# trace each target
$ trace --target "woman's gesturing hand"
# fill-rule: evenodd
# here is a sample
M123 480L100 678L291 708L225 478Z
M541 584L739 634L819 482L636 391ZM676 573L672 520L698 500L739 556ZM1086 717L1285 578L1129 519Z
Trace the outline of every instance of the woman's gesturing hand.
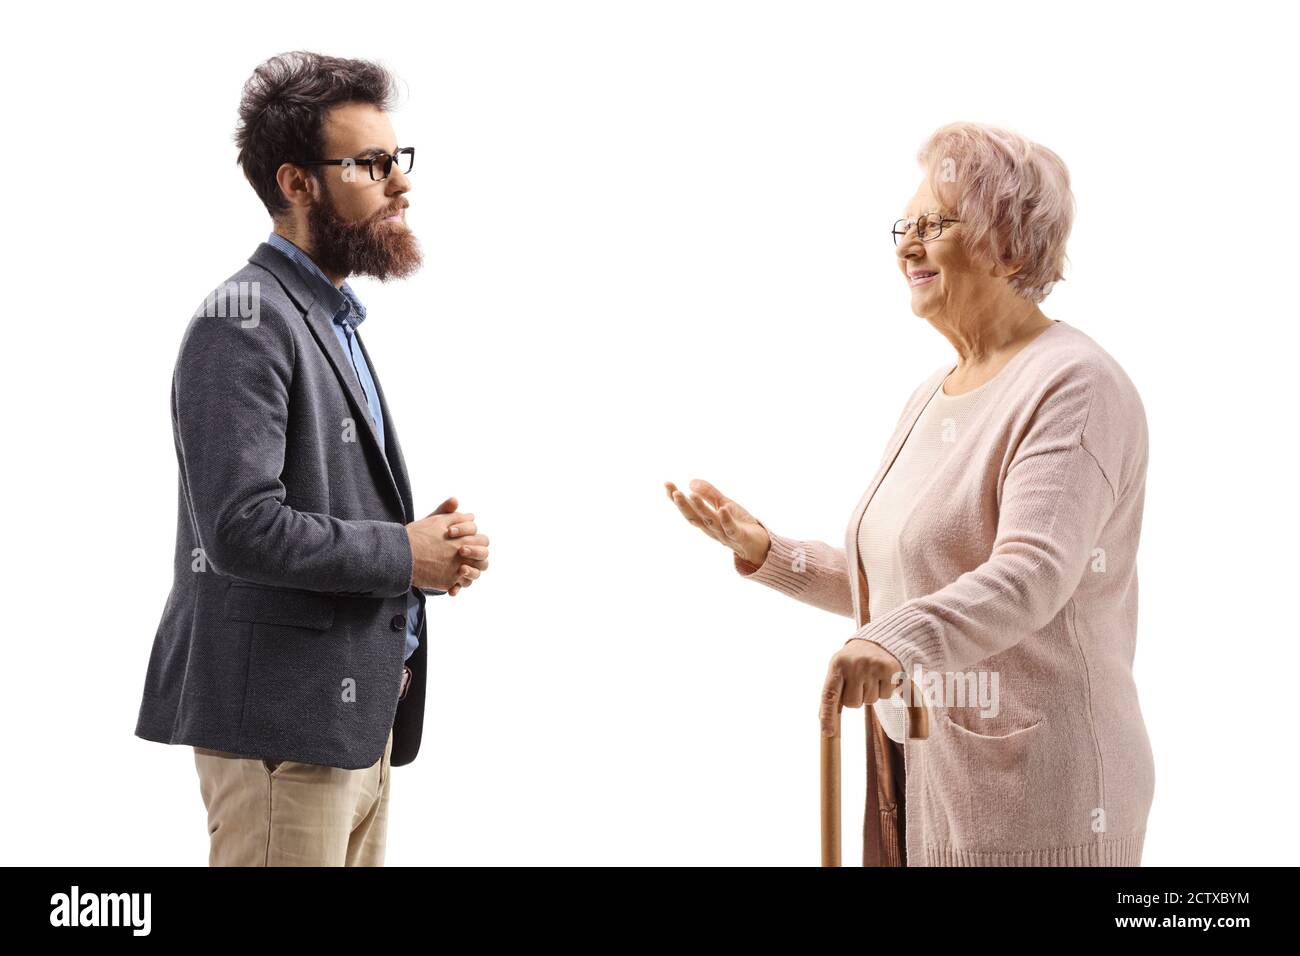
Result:
M768 530L741 506L725 496L707 481L695 479L690 482L691 491L689 495L678 490L672 482L664 482L668 495L689 522L734 551L744 560L755 566L761 566L766 558L770 544Z
M831 659L823 690L819 717L823 734L830 737L839 732L839 716L842 706L855 707L873 704L879 699L889 699L901 685L902 678L895 675L905 674L900 661L891 653L875 642L863 639L850 639Z

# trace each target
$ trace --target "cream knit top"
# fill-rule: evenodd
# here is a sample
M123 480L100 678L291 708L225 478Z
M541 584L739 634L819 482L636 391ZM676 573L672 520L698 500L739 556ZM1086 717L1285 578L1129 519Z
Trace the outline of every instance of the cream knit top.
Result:
M941 387L928 402L893 463L889 468L859 522L857 536L860 558L868 585L870 620L878 620L916 594L908 594L899 542L904 540L907 523L920 491L951 453L967 424L988 393L987 383L957 396L946 395ZM895 741L904 743L906 735L906 711L901 696L876 701L875 711L885 732Z

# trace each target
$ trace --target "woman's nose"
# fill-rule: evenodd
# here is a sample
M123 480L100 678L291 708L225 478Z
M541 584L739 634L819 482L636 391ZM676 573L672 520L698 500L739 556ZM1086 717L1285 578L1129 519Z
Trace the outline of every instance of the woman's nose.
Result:
M915 232L914 230L904 237L901 237L896 248L896 254L900 259L905 260L915 259L924 255L922 244L919 240L915 238Z

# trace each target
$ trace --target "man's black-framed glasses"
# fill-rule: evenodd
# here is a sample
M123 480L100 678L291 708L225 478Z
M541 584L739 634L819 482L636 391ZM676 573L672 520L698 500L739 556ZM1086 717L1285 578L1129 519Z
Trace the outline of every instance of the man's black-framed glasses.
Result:
M374 181L382 181L389 176L394 165L404 174L410 173L413 168L414 154L414 147L403 147L392 154L381 152L361 158L309 161L294 163L303 166L337 165L345 167L343 174L345 181L350 181L349 168L355 171L355 167L364 166L368 168L370 179Z
M892 232L896 246L901 242L902 238L909 233L913 225L917 225L917 236L920 241L925 242L936 238L941 235L945 224L960 222L960 220L944 217L938 213L929 213L917 219L900 219L895 222Z

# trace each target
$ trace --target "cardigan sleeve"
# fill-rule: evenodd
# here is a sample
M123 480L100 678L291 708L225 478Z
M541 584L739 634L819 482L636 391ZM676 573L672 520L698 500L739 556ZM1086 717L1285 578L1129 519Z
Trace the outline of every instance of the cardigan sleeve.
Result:
M1038 405L1013 452L999 489L999 519L990 558L937 591L910 599L876 620L865 624L850 638L874 641L896 656L909 676L917 665L927 670L947 671L967 667L1012 646L1046 626L1059 613L1079 585L1095 545L1116 504L1112 482L1085 442L1085 430L1097 390L1088 376L1080 374L1057 384Z
M770 546L763 563L757 566L733 553L733 561L737 572L748 579L771 587L806 604L850 618L854 617L845 550L816 540L798 540L777 535L769 530Z

